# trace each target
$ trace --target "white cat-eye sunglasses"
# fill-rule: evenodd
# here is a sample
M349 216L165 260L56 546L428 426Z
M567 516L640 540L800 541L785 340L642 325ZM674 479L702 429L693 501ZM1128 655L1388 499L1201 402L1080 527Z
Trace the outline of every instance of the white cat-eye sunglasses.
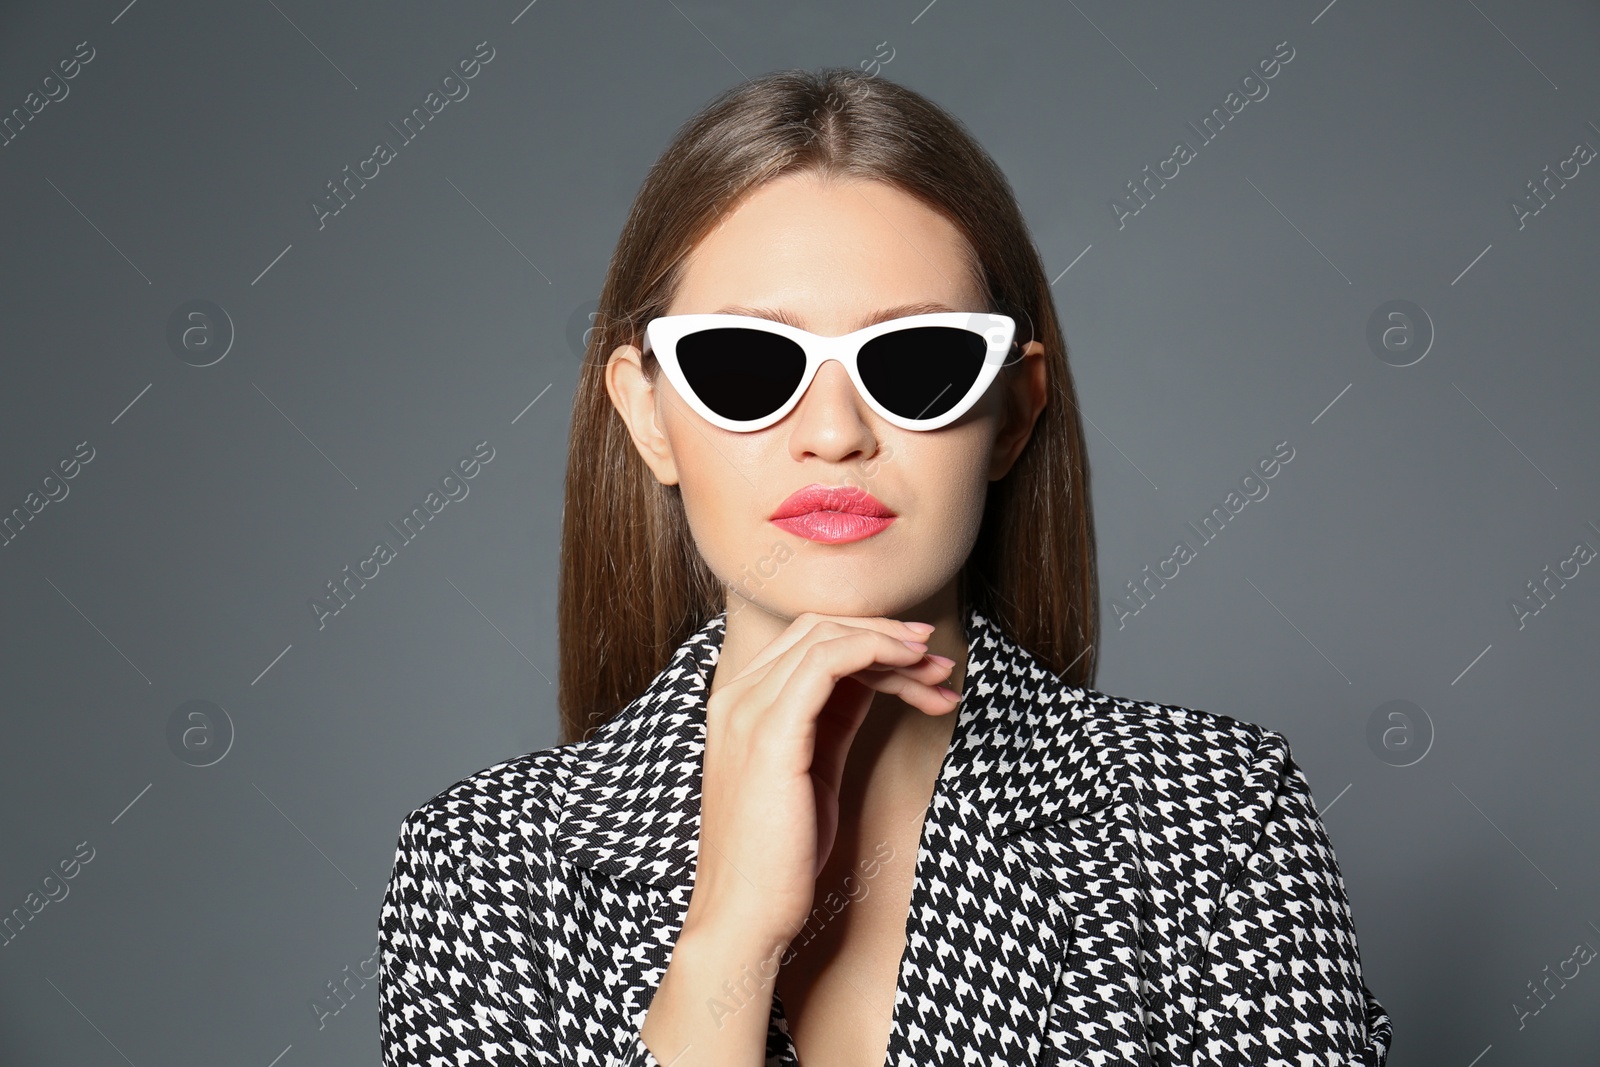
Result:
M646 325L646 351L653 352L672 384L699 415L722 429L745 432L765 429L782 419L798 402L825 360L838 360L867 404L890 424L909 430L931 430L946 426L970 409L992 382L1014 346L1015 320L999 313L937 312L890 319L841 336L821 336L772 319L732 314L688 314L657 317Z

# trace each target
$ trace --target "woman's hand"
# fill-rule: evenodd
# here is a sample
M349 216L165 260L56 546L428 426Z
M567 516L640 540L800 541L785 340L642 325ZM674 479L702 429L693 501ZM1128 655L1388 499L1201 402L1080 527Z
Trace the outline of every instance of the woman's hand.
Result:
M865 618L804 613L707 699L698 867L684 928L740 929L744 938L786 944L811 910L817 877L832 850L839 826L839 791L849 749L877 692L888 693L931 715L945 715L956 707L959 695L940 685L954 669L951 660L927 655L925 639L933 627L880 617Z
M839 824L839 790L848 752L877 692L888 693L931 715L947 714L958 705L959 695L939 685L953 670L953 661L928 655L924 639L933 627L880 617L862 618L803 613L736 675L707 697L698 865L687 913L667 969L648 1010L639 1038L660 1063L679 1067L757 1066L765 1061L766 1035L780 957L810 912L817 878L834 844Z

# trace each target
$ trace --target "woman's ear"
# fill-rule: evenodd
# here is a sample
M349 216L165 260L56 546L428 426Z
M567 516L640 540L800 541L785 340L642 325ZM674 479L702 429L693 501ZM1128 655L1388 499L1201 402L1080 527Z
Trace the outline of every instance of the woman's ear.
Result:
M1037 340L1030 340L1021 349L1021 362L1009 380L1002 380L1006 386L1002 425L997 435L992 453L989 480L998 480L1008 473L1030 438L1034 426L1045 405L1048 392L1047 370L1043 344Z
M642 351L632 344L618 346L611 354L604 372L606 389L612 403L622 418L636 448L659 482L665 485L676 485L679 479L676 465L667 436L661 426L658 397L654 384L646 379L642 365Z

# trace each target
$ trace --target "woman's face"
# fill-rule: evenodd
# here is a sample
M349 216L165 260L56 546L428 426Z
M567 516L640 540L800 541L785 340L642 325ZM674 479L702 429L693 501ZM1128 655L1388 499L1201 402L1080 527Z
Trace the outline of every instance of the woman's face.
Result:
M1004 369L975 407L949 426L933 431L905 431L882 420L858 394L841 363L826 361L796 406L769 429L745 433L722 430L696 415L659 370L653 382L643 379L638 347L618 347L607 370L608 389L641 454L661 483L679 485L692 534L708 565L728 589L729 618L751 604L785 620L806 611L855 616L897 615L947 594L976 541L989 481L1002 477L1015 461L1045 399L1042 345L1028 343L1022 365ZM825 182L807 173L774 180L751 194L692 250L669 314L710 313L736 308L784 312L794 325L820 335L838 336L888 318L931 311L987 311L986 299L973 278L965 239L945 217L892 186L874 181ZM895 515L878 533L842 542L823 541L770 520L793 492L812 485L863 489Z

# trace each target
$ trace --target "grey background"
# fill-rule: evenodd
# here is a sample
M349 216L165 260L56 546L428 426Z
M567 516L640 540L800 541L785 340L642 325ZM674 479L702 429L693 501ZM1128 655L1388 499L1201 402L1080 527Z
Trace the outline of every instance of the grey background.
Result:
M4 223L0 513L10 513L83 440L96 455L0 554L5 626L0 913L19 907L82 841L95 855L0 952L0 1062L306 1065L378 1062L375 982L330 1001L329 983L366 967L402 815L467 772L555 741L555 599L563 458L580 332L634 190L676 126L727 85L781 67L867 64L948 106L995 156L1013 182L1054 282L1089 434L1106 621L1099 689L1225 713L1285 732L1318 797L1349 888L1367 980L1396 1021L1395 1065L1593 1064L1600 1041L1600 975L1591 963L1519 1026L1515 1004L1584 943L1600 949L1594 680L1599 575L1588 565L1520 629L1509 602L1583 540L1600 548L1595 398L1598 160L1519 229L1510 201L1581 142L1600 147L1600 13L1585 3L973 3L347 3L7 3L0 21L0 111L9 112L83 39L96 56L0 155ZM496 458L322 630L307 605L483 439ZM308 203L484 40L496 56L394 161L321 230ZM1296 450L1269 487L1120 630L1111 604L1282 441ZM168 316L195 298L223 306L236 334L225 359L195 368L168 346ZM1369 317L1392 298L1421 305L1435 335L1424 359L1381 360L1366 340ZM222 707L235 735L220 761L192 767L167 737L176 708L194 699ZM1296 55L1210 145L1189 130L1282 40ZM1182 137L1199 156L1119 230L1109 201ZM1387 744L1368 744L1368 722L1392 699L1424 709Z

